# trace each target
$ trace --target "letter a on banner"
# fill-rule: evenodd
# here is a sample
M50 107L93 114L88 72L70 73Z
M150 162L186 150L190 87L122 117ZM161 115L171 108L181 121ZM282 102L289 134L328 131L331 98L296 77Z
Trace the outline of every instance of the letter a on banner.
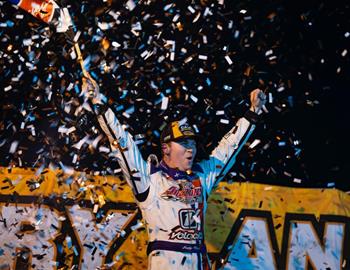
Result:
M227 262L222 269L233 269L237 270L248 269L262 269L277 270L277 268L273 252L273 246L272 246L266 218L250 217L245 217L240 230L233 244L232 249Z

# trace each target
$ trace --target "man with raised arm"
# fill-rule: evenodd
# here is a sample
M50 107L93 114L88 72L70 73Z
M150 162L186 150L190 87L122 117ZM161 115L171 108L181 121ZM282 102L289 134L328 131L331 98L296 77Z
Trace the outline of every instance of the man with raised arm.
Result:
M232 167L239 152L252 133L266 98L265 94L261 90L257 89L250 93L251 107L229 132L222 139L207 159L194 164L196 152L196 135L192 127L183 120L172 122L167 125L162 132L161 137L162 159L160 163L155 165L144 160L130 133L124 130L122 126L111 109L99 110L97 114L98 121L102 129L108 138L111 148L117 159L127 182L131 187L137 203L140 208L148 230L149 242L147 250L148 260L148 269L170 270L191 269L201 270L210 269L210 265L204 241L204 219L207 206L207 199L214 186L223 179ZM95 92L92 101L95 106L101 104L100 94Z

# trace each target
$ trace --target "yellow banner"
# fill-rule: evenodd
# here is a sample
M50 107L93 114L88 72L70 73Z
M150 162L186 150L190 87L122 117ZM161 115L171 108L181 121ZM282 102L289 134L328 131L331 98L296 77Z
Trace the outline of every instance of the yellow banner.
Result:
M135 203L131 191L126 182L114 177L91 175L81 172L73 172L69 174L44 168L34 169L0 168L0 240L0 269L7 267L12 269L94 269L105 267L113 269L147 269L146 251L147 237L144 223ZM294 188L248 183L238 184L221 183L210 197L206 218L206 242L214 268L237 269L304 269L350 269L350 195L334 189L314 189Z

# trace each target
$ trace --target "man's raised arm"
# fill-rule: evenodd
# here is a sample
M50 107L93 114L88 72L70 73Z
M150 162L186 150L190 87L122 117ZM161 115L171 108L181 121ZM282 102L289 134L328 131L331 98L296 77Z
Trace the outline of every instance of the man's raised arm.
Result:
M126 180L131 187L136 198L140 202L144 201L147 197L150 184L149 166L142 157L140 152L130 133L124 129L122 125L118 120L112 109L103 104L102 100L102 96L99 92L95 82L92 86L91 83L91 78L85 79L84 77L83 82L83 87L82 91L83 95L90 99L94 107L94 110L101 128L106 135L109 141L112 153L117 159Z
M232 167L238 154L252 133L258 120L258 116L261 112L261 110L266 101L266 96L259 88L250 93L251 106L244 116L238 120L235 126L223 137L216 148L212 152L208 160L204 160L199 163L200 166L206 175L205 183L204 183L207 194L209 194L214 186L225 177Z

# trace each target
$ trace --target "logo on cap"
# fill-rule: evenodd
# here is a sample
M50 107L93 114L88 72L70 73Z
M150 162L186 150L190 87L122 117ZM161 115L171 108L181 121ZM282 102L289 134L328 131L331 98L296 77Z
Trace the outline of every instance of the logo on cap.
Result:
M195 135L193 131L192 127L190 127L187 123L185 124L184 124L180 126L179 127L179 128L183 135L187 136L191 136Z
M195 137L196 135L193 129L188 123L183 120L179 120L181 121L175 121L170 123L163 131L161 137L161 141L163 142L167 142L173 140L177 140L189 137Z

